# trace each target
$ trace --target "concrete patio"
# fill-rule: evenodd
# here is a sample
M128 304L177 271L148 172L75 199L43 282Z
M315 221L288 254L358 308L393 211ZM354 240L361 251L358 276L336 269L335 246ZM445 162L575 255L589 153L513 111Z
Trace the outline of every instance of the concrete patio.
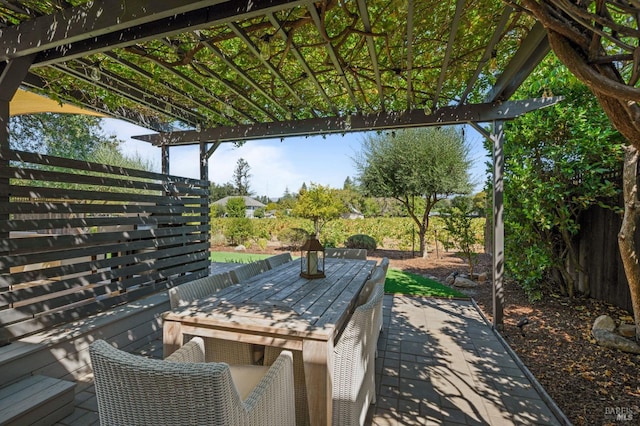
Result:
M503 344L486 322L472 301L433 299L386 295L384 306L384 328L378 344L379 354L376 365L377 373L377 403L371 406L367 423L373 425L561 425L570 423L537 384L528 379L528 372ZM98 424L97 405L91 375L78 382L76 389L76 408L73 414L61 421L58 425L87 425ZM162 346L160 341L155 341L138 352L148 356L161 357Z

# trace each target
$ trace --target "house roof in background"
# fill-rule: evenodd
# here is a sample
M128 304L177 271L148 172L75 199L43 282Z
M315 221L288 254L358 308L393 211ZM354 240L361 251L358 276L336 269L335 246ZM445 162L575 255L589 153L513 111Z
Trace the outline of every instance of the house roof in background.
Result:
M214 202L213 204L220 205L226 205L230 198L241 198L244 200L246 208L247 207L266 207L266 205L248 196L228 196Z

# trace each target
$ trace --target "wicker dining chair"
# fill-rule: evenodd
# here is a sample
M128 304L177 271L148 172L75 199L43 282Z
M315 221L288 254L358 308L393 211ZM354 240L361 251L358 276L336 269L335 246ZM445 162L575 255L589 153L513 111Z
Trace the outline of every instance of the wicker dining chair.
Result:
M265 259L271 270L277 266L278 266L291 261L293 260L292 256L290 252L285 252L287 253L276 254L278 255L271 256Z
M206 347L207 362L225 362L231 364L256 364L262 360L264 353L264 347L247 343L207 337L203 340ZM189 282L170 288L168 292L170 300L171 310L187 306L196 300L204 298L213 294L221 289L233 284L232 280L229 274L225 272ZM184 337L187 339L193 337L188 335Z
M375 387L375 355L377 343L377 335L375 315L383 301L384 291L382 286L377 285L371 293L367 302L357 307L334 348L333 389L333 424L338 424L342 426L363 425L370 405L376 402Z
M384 286L384 284L386 277L386 273L384 269L376 265L373 270L369 279L365 283L359 295L358 301L358 305L364 304L368 299L375 286L380 284Z
M230 271L230 274L234 283L239 283L252 277L258 274L266 271L270 269L268 263L264 260L259 260L249 263L245 264Z
M234 284L228 272L216 274L195 280L170 288L168 292L169 294L171 310L189 305L192 301L206 297L224 288Z
M335 248L325 248L325 257L328 258L356 259L366 260L367 256L367 249Z
M376 313L382 305L384 293L383 287L379 285L374 288L365 304L358 306L354 312L334 349L333 388L333 424L344 426L363 424L369 405L376 402L375 389L375 358L377 334L375 327ZM304 426L309 424L309 417L303 359L301 351L292 351L296 400L296 425ZM265 349L264 364L269 366L282 352L281 348L267 346Z
M387 274L390 263L390 261L388 257L383 257L380 261L378 265L380 267L384 269L385 273L386 274Z
M292 359L291 353L286 351L269 367L257 366L230 366L225 363L205 363L205 349L203 340L197 336L165 360L157 360L127 353L115 348L103 340L97 340L90 345L89 351L93 369L100 425L177 425L182 424L205 425L295 425L295 408Z

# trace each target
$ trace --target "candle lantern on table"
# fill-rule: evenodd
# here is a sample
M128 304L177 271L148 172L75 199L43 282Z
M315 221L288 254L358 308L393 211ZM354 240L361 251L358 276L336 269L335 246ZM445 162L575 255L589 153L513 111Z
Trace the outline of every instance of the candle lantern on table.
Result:
M325 263L324 248L320 242L315 237L307 240L301 248L301 271L300 275L305 278L312 279L325 277L324 270L325 272Z

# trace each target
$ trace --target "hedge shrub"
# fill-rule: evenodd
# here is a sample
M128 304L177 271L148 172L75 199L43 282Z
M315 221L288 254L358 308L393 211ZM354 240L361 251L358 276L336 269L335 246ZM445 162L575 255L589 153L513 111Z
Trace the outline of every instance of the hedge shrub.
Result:
M349 237L345 242L345 247L348 248L361 249L365 249L369 252L373 251L377 248L376 241L370 236L363 234L357 234Z

